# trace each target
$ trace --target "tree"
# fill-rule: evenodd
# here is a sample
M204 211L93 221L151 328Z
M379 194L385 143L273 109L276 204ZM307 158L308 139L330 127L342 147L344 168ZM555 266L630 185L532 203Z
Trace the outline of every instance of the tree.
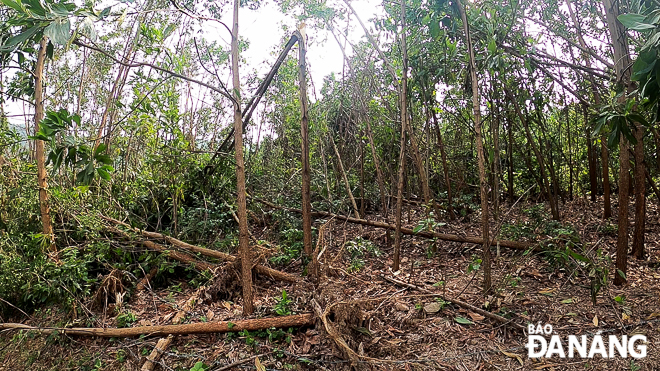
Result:
M465 36L466 45L469 55L469 69L471 82L474 125L480 186L481 212L482 213L481 222L482 226L484 279L483 286L484 292L489 291L491 287L491 259L489 237L489 218L488 187L485 166L484 144L483 143L481 117L481 107L479 91L479 81L477 75L474 50L470 33L470 29L466 13L466 9L460 0L457 0L457 4L463 24L463 28Z
M237 201L239 225L239 249L241 260L241 268L243 299L243 315L247 316L253 313L254 309L253 304L252 279L252 263L251 250L249 244L249 233L248 229L246 195L245 180L245 168L243 154L243 122L242 117L239 68L239 58L238 35L239 26L238 21L240 1L236 0L234 2L232 35L231 44L231 64L233 88L234 122L234 133L237 191Z
M621 128L619 136L619 160L620 164L619 181L619 195L618 230L616 264L617 273L614 282L617 286L626 283L628 241L628 235L629 221L628 217L630 172L629 155L629 142L625 134L627 122L620 122ZM630 78L630 71L628 67L631 63L626 31L616 17L620 16L619 2L614 0L603 0L607 25L610 32L614 54L615 69L617 78L617 84L621 92L618 98L618 103L626 103L628 94L633 90Z

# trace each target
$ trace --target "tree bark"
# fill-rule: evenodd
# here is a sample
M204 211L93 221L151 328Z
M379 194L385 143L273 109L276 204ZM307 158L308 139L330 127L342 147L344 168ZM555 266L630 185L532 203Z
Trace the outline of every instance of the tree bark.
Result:
M35 142L35 157L37 164L37 170L40 210L42 225L43 238L48 240L50 250L53 254L57 254L57 248L55 242L51 217L50 212L47 177L47 173L45 163L45 146L44 141L36 139ZM41 38L34 74L34 85L35 107L34 121L35 125L35 133L39 131L39 125L44 117L44 99L43 88L44 68L48 41L46 35Z
M67 335L109 337L134 337L143 335L150 336L179 335L213 333L220 333L261 330L271 328L305 327L314 325L314 317L312 313L270 318L250 319L244 320L171 325L146 326L126 328L72 328L38 327L15 323L0 323L0 330L21 330L36 331L47 335L55 333Z
M238 49L239 26L238 21L240 2L239 0L234 0L233 19L231 50L231 62L233 86L234 112L234 132L237 187L237 204L239 223L239 252L241 259L241 268L243 299L243 315L246 316L252 314L254 309L253 304L252 279L252 263L251 252L249 244L249 237L247 215L245 181L245 172L243 150L243 124L241 106L239 67L239 47Z
M147 359L141 368L141 371L154 371L155 365L169 346L173 340L173 336L167 336L169 337L159 339L154 349L147 358Z

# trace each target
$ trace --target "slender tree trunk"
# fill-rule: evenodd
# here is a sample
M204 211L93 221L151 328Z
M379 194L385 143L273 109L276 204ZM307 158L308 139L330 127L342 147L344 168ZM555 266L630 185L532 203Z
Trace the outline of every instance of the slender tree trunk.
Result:
M643 259L645 254L645 215L646 211L645 192L646 192L644 150L643 142L644 128L641 124L636 124L635 137L637 142L634 146L634 155L635 163L634 174L635 182L634 186L635 200L635 226L633 236L632 254L638 259Z
M57 248L55 244L53 229L50 212L47 178L47 173L45 163L45 145L43 140L35 140L35 156L37 164L37 169L40 209L42 224L42 232L45 239L48 239L50 249L52 253L57 254ZM44 117L44 99L43 88L44 68L48 41L45 35L41 41L34 73L35 114L34 115L35 133L39 131L39 125Z
M489 242L489 218L488 195L485 165L484 145L483 144L481 119L479 89L479 81L477 77L474 52L465 8L460 0L457 0L457 4L463 23L463 27L466 40L466 44L469 54L472 91L473 112L474 116L477 152L480 183L480 190L482 218L483 258L482 260L484 268L484 279L483 288L485 292L491 289L491 258Z
M243 316L251 315L254 311L253 304L252 277L252 263L251 252L249 244L249 236L247 216L244 161L243 152L243 132L240 90L239 63L238 30L239 0L234 0L233 20L231 50L231 54L234 107L234 129L236 172L237 182L237 200L239 224L239 252L241 259L241 267L243 298Z
M609 176L609 158L608 149L606 144L606 140L605 136L602 136L600 141L601 143L601 151L602 173L602 180L604 196L604 200L603 219L607 219L612 216L611 205L611 190Z
M363 140L361 139L359 140L360 158L360 215L361 218L365 218L365 189L364 185L365 181L364 162L364 149ZM360 136L363 137L363 133L360 133Z
M492 125L491 129L493 138L493 149L494 153L493 160L493 190L494 212L494 220L499 221L500 197L500 152L499 142L500 120L500 108L499 101L493 101L497 103L492 106L495 111L494 114L494 120L491 121ZM496 97L498 91L494 90Z
M629 143L625 136L621 134L619 143L620 153L619 196L618 234L617 245L615 285L623 285L626 281L625 275L627 272L627 259L629 223L628 217L630 176L629 171ZM614 51L614 58L617 83L624 88L627 93L631 93L632 87L630 81L630 68L631 62L626 32L623 26L616 18L620 15L619 4L617 0L603 0L605 11L606 20L610 33ZM618 98L620 103L625 102L627 98L625 93Z
M567 128L568 154L569 178L569 200L573 201L574 191L574 183L573 185L574 180L573 158L572 139L572 135L570 121L570 110L567 106L566 118ZM577 128L577 110L576 113L576 126Z
M590 183L590 198L592 202L595 202L597 198L598 188L597 180L596 165L595 150L593 145L593 141L588 125L586 131L586 140L587 144L588 156L588 167ZM585 123L588 122L588 117L587 108L583 106L584 116Z
M302 174L302 201L303 239L304 253L309 257L312 253L311 206L310 185L311 181L310 176L309 149L309 124L306 77L306 38L304 26L299 29L299 77L300 91L301 113L301 136L302 150L301 154ZM312 269L314 275L316 267Z
M400 267L401 243L401 224L405 167L406 127L406 123L408 119L407 106L407 74L408 66L407 55L406 34L407 30L406 25L406 0L400 0L401 14L400 13L402 27L401 32L401 49L403 53L403 65L402 76L399 88L399 100L400 110L401 132L398 179L397 186L397 202L395 220L395 241L393 261L393 271L398 271Z

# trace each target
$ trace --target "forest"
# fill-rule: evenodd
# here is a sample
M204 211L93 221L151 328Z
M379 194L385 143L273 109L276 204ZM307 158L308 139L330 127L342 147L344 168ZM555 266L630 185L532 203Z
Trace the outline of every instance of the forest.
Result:
M660 280L660 155L660 2L656 0L164 0L0 0L0 370L384 370L659 370ZM531 345L533 333L549 341L547 354ZM573 340L581 338L583 349L573 354Z

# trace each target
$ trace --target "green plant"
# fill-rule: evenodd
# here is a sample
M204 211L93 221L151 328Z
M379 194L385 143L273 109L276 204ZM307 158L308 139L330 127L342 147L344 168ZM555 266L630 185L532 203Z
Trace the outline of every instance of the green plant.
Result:
M125 350L121 349L119 349L116 354L116 359L117 361L122 363L126 361L127 355Z
M427 231L431 232L435 231L436 228L446 225L446 223L436 221L433 215L433 212L431 212L428 218L420 220L413 230L414 233L417 233L421 231Z
M247 330L243 330L238 333L238 335L244 337L246 345L254 347L256 347L257 343L257 342L254 336Z
M137 321L137 319L135 315L131 312L127 312L125 313L119 314L116 319L117 321L117 327L122 328L128 327L130 326Z
M274 263L280 265L285 265L290 263L294 259L298 258L301 254L303 247L303 230L293 228L291 229L287 229L280 233L283 239L280 244L282 250L279 254L272 257L269 260Z
M201 361L196 363L195 364L189 371L204 371L209 369L210 367Z
M631 360L630 365L630 370L633 371L639 371L641 368L641 366L637 365L634 360Z
M474 271L475 272L479 270L481 266L482 260L475 255L473 255L472 258L473 259L471 263L469 264L467 268L467 272L468 274Z
M291 308L292 301L287 295L286 290L282 290L282 295L281 299L277 299L276 298L277 302L273 307L273 309L278 315L282 316L291 315L292 313L290 306Z
M366 263L365 264L364 258L369 255L372 255L378 258L381 254L381 252L376 245L374 245L371 241L363 239L362 237L357 237L357 238L346 243L346 251L348 252L350 259L350 264L347 270L349 273L358 271L364 267Z

